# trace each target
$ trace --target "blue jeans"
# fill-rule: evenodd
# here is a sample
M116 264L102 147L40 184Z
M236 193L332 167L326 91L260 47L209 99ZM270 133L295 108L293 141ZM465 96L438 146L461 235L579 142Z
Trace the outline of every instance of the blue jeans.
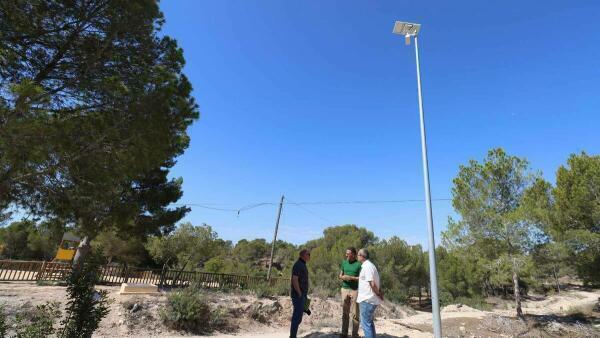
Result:
M374 322L374 316L375 310L377 306L364 301L359 303L360 313L360 324L363 329L365 338L375 338L376 334Z
M299 325L302 321L304 310L305 303L308 295L302 295L301 297L293 296L292 299L293 310L291 322L290 333L290 338L296 338Z

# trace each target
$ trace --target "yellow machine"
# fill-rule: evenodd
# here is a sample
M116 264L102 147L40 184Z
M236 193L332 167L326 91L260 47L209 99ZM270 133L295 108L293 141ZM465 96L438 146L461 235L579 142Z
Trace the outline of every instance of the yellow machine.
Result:
M80 238L76 236L71 233L67 232L68 233L63 234L62 240L55 257L53 261L58 261L71 262L73 259L77 250L78 245L80 241Z

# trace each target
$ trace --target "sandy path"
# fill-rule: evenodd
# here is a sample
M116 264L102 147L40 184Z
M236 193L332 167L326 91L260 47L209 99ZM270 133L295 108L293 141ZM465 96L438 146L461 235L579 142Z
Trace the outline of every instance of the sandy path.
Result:
M600 292L593 292L573 290L563 292L560 296L556 295L542 300L526 300L521 303L525 314L563 314L571 308L596 304L600 296ZM425 312L417 312L417 314L401 319L390 319L378 318L375 323L377 328L378 337L387 338L403 337L418 338L428 338L434 336L430 333L419 330L415 326L432 326L432 314ZM452 305L442 309L442 321L462 318L472 320L480 320L490 315L515 316L515 310L505 310L483 311L464 306L460 307ZM238 335L218 335L213 338L251 337L274 338L287 337L289 331L281 329L281 330L274 332ZM328 338L339 337L330 331L304 331L300 329L301 337L310 338Z

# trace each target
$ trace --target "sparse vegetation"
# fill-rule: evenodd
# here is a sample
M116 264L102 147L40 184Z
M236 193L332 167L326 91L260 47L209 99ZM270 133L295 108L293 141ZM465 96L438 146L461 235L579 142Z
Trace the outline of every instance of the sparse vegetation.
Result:
M6 315L5 313L4 304L0 304L0 338L5 338L7 334L7 329L8 331L7 324Z
M15 338L42 338L50 336L55 332L54 325L60 316L61 314L58 302L49 302L45 304L38 305L34 308L18 313L15 318L15 325L16 327Z
M212 310L203 292L198 288L193 286L184 289L171 292L167 298L167 303L160 313L163 323L168 327L175 330L182 330L193 333L204 334L225 326L227 321L224 318L225 313L220 309Z
M266 284L261 285L257 287L252 290L256 297L259 298L278 296L282 296L289 295L290 289L288 285L280 283L274 285L270 285Z
M97 267L91 263L86 265L75 267L67 278L67 289L68 299L65 312L66 316L62 322L63 327L59 333L60 338L75 338L80 337L89 338L98 327L101 320L108 312L108 301L106 291L102 290L98 291L94 288L98 282Z

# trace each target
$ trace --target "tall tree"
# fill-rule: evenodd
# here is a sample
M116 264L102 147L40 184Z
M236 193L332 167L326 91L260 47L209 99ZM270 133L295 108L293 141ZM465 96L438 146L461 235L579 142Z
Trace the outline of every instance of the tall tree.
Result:
M185 129L198 117L197 107L191 95L191 85L182 72L184 62L182 50L172 38L159 34L164 19L155 0L97 0L81 1L49 0L19 1L0 2L0 208L16 203L46 217L60 217L70 222L85 236L84 244L105 228L134 224L140 227L155 227L150 232L157 232L156 226L168 229L186 211L182 209L170 213L156 205L157 201L136 205L127 199L134 195L144 198L139 188L147 178L156 178L157 172L167 170L173 165L173 158L181 154L189 143ZM154 213L153 220L142 220L147 212Z
M428 282L427 259L420 245L410 245L398 237L394 236L389 239L380 241L372 247L372 258L379 269L383 284L386 290L386 295L390 300L406 302L410 296L415 295L421 300L421 296L422 288L428 286Z
M175 231L168 235L164 236L153 236L149 238L146 247L153 259L164 266L172 266L184 270L188 267L192 269L201 267L211 258L220 255L231 247L231 243L218 238L217 233L208 225L195 226L188 222L179 225Z
M464 247L469 246L477 247L481 253L496 261L497 269L501 277L504 267L510 267L514 292L515 304L518 317L522 317L519 275L527 260L525 254L530 251L534 243L535 225L527 220L521 207L524 193L533 183L536 176L528 171L528 162L524 159L508 155L501 149L493 149L488 152L487 156L482 163L472 160L466 165L461 165L452 190L454 207L460 216L460 221L450 223L447 237L453 237L454 243Z
M339 291L340 283L338 276L340 269L340 264L344 258L345 251L348 247L352 246L358 249L372 245L378 240L373 233L365 228L354 225L343 225L326 228L323 232L323 237L306 243L306 247L311 248L311 261L308 267L311 274L311 279L315 285L319 285L326 291L331 293Z
M0 229L0 255L5 258L12 259L18 259L25 260L34 258L32 250L28 247L28 238L35 230L35 225L34 221L24 220L23 221L13 222L6 227Z
M557 170L556 186L553 191L556 218L552 230L555 240L562 243L568 247L574 256L579 274L585 283L600 283L600 240L600 156L591 156L584 153L570 155L566 166L562 166Z

